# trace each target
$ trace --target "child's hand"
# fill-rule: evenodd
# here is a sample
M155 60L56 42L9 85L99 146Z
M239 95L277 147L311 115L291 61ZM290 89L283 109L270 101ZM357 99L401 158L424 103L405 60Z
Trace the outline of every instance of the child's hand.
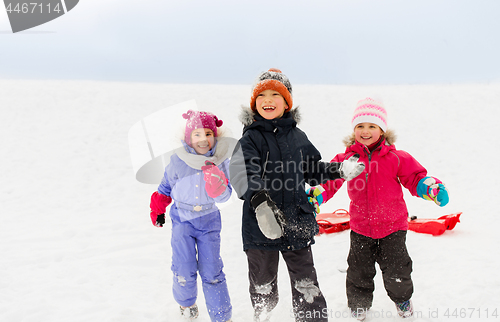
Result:
M449 201L448 191L443 183L439 179L432 177L428 176L420 180L417 186L417 192L418 196L424 199L434 201L438 205L442 207L446 205Z
M214 164L209 161L204 162L207 165L200 167L204 174L204 179L206 183L205 188L209 197L215 198L221 195L226 189L228 184L228 180L225 176L223 172Z
M283 229L286 225L286 219L282 211L277 207L275 203L270 197L266 190L261 190L252 197L251 202L252 206L255 208L256 218L260 229L264 236L270 239L275 239L280 238L283 234Z
M165 214L157 214L151 211L150 214L151 220L154 226L155 225L157 227L163 227L163 226L165 223Z
M315 210L315 212L319 214L320 210L319 206L324 202L324 195L326 194L325 190L322 186L318 185L319 186L312 187L306 190L306 195L307 193L309 203L310 203L314 206Z
M150 214L151 220L154 225L158 227L162 227L165 222L165 217L166 207L170 204L172 200L170 196L164 195L155 191L151 197L150 207L151 211Z

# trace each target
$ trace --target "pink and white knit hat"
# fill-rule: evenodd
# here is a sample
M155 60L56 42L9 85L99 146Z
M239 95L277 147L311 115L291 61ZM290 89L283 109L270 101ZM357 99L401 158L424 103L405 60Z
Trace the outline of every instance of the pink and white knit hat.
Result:
M372 123L378 125L385 133L387 129L387 113L382 103L370 97L358 101L352 120L352 124L353 130L359 123Z

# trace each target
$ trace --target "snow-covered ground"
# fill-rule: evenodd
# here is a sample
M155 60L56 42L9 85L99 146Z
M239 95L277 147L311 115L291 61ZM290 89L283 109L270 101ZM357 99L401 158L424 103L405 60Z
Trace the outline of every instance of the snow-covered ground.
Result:
M88 321L180 321L178 307L171 294L170 247L170 231L168 223L163 229L153 227L149 218L149 197L157 186L138 183L134 178L127 139L129 128L144 117L164 108L187 100L196 99L199 109L212 111L220 117L236 139L243 128L237 119L241 104L247 104L250 94L250 86L84 82L76 81L17 81L0 80L1 185L0 190L0 322L61 321L67 322ZM463 210L461 221L454 230L437 237L409 232L407 245L414 262L414 306L421 321L476 320L496 320L500 318L500 286L498 250L499 200L496 187L500 173L496 162L500 113L500 84L471 84L466 85L343 86L294 85L294 101L302 106L303 119L300 125L328 162L336 153L344 151L341 141L350 132L349 121L356 101L366 96L374 95L383 99L389 114L389 125L398 135L396 146L411 153L434 175L446 183L452 201L441 209L430 202L407 195L407 204L412 215L432 218ZM241 241L241 202L234 196L223 208L222 253L236 322L251 321L252 311L248 293L247 267ZM346 320L345 273L349 232L318 237L313 248L320 285L328 304L331 320ZM379 272L376 277L376 288L371 321L396 321L394 305L386 295ZM290 287L285 265L281 262L279 279L280 301L271 321L292 321ZM349 207L345 185L333 200L321 208L323 212ZM209 321L200 287L200 322ZM180 110L174 117L183 121Z

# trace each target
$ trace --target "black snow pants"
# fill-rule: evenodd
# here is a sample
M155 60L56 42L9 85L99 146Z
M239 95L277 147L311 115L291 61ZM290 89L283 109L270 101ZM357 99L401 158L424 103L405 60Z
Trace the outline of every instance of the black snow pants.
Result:
M311 247L307 247L302 249L294 251L285 251L281 252L283 258L287 266L291 282L293 314L296 321L328 321L328 313L325 299L319 288L316 272L313 261ZM246 253L248 261L249 270L250 294L252 304L257 316L264 311L269 312L274 309L278 302L279 297L277 283L277 279L279 256L280 251L271 251L252 249L247 249Z
M374 286L374 277L376 273L375 263L378 263L382 272L384 285L388 295L396 304L410 299L413 292L413 284L411 279L412 265L412 261L408 253L406 246L406 231L402 230L391 234L381 239L374 239L351 231L350 236L350 249L348 257L348 266L346 282L346 289L348 301L348 305L352 310L363 309L368 309L372 306Z

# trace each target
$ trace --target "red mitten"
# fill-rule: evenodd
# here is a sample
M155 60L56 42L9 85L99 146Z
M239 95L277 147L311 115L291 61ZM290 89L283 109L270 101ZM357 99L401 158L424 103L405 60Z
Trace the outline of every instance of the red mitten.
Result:
M226 189L228 184L228 180L225 176L223 172L214 164L209 161L204 162L206 165L201 168L204 174L204 179L206 183L205 188L209 197L215 198L221 195Z
M153 225L158 227L162 227L165 222L164 215L166 211L166 207L171 203L172 199L171 197L162 194L155 191L151 197L150 208L151 210L150 215Z

